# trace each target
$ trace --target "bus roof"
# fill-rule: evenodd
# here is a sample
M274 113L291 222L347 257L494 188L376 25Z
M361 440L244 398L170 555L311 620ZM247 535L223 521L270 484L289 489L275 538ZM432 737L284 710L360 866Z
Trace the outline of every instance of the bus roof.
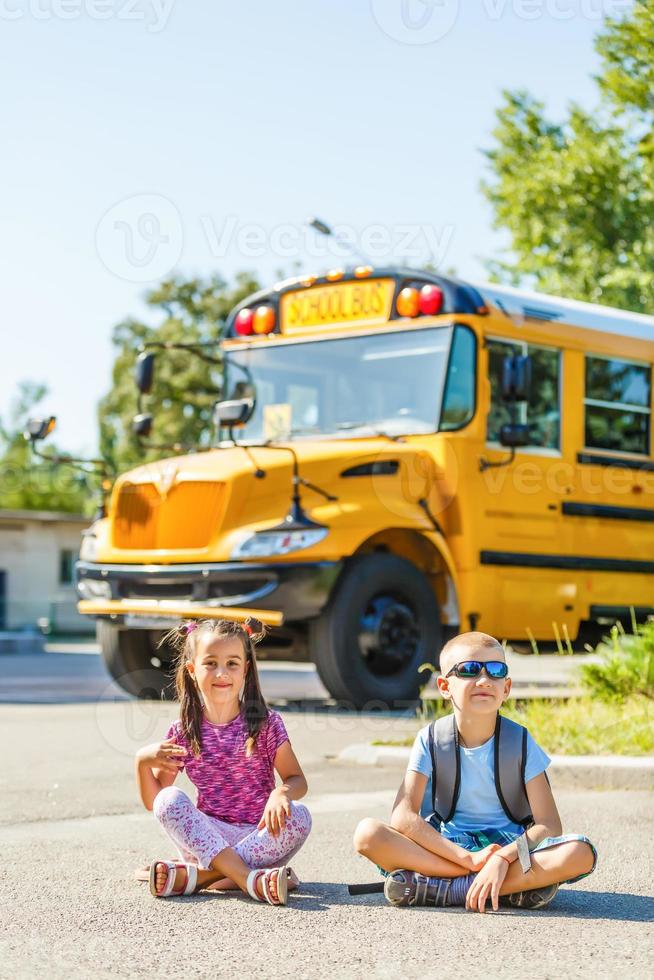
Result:
M552 296L536 292L490 283L471 283L482 296L486 304L495 307L509 317L553 322L620 335L641 340L654 341L654 317L606 306Z
M492 308L502 315L520 323L526 320L554 323L593 330L643 341L654 342L654 317L607 306L553 296L508 286L444 276L435 271L397 266L385 267L363 267L366 280L392 279L395 284L395 298L403 286L430 283L437 285L444 295L442 313L485 315ZM259 304L272 304L277 322L280 302L288 292L309 291L314 287L336 286L355 281L361 270L354 268L346 268L338 271L338 281L333 281L333 273L296 277L279 282L248 297L234 308L228 317L226 337L234 337L236 316L243 310L253 308ZM393 302L389 315L391 321L398 316Z

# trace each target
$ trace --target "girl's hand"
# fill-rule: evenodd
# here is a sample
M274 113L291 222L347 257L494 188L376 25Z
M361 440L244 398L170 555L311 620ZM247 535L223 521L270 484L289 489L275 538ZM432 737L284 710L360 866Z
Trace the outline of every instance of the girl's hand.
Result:
M480 871L486 864L488 860L496 851L500 849L502 845L498 843L493 843L482 849L469 854L469 858L467 865L471 872L476 873Z
M164 770L168 772L177 773L184 764L179 757L187 755L187 750L177 744L173 738L141 748L135 756L138 762L149 767Z
M490 896L492 909L497 912L499 905L499 891L509 869L509 863L499 855L491 855L483 869L478 874L467 893L466 900L466 908L484 913L486 902Z
M272 836L276 836L284 829L287 817L291 817L291 810L290 801L286 793L280 787L271 792L265 807L264 812L258 824L257 829L261 830L265 827Z

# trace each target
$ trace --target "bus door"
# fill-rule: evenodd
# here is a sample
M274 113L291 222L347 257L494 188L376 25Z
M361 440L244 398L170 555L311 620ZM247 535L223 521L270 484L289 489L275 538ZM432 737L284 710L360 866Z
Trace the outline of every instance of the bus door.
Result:
M557 481L562 461L562 385L563 353L560 349L499 337L486 338L491 401L486 428L486 441L480 465L479 536L479 582L477 604L480 608L479 628L503 638L526 639L531 633L535 638L548 639L554 635L553 623L575 629L573 596L574 586L557 567L561 528L560 489ZM516 451L514 459L509 462L510 451L499 443L500 428L512 421L510 406L501 398L501 379L504 359L510 355L530 356L532 372L529 401L515 405L514 421L528 425L530 444Z
M631 620L630 606L641 621L654 611L654 462L652 444L652 365L646 362L588 352L583 357L583 391L578 392L583 401L583 437L575 457L576 470L573 490L562 503L562 513L571 553L577 557L582 571L588 619L608 623L619 617L628 628Z

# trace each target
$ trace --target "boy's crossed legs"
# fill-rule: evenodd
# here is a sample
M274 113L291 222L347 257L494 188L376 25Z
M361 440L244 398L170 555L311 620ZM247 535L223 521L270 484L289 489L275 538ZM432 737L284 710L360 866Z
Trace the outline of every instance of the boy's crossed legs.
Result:
M433 853L381 821L367 818L360 822L355 832L354 845L357 851L387 872L409 870L425 876L447 879L470 877L465 892L473 881L469 865L465 867ZM522 871L519 861L512 861L498 893L502 896L540 889L590 874L595 867L595 854L590 844L583 840L571 839L531 853L531 869L526 873ZM491 845L470 855L477 872L500 845Z

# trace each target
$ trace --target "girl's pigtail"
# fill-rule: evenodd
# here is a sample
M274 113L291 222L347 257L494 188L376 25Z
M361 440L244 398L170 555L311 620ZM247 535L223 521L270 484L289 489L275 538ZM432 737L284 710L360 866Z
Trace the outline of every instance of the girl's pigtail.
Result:
M196 757L200 755L202 747L201 730L203 714L203 703L195 680L188 669L187 664L194 659L195 645L201 624L195 621L188 621L179 624L164 635L157 646L172 648L175 652L175 687L180 706L180 719L182 731L189 743L191 750Z
M253 645L258 644L266 636L266 626L254 617L248 617L244 622L243 627L247 633Z
M201 754L202 746L201 728L203 715L203 703L195 680L191 675L184 663L178 672L176 680L176 685L180 706L180 717L182 729L188 740L192 752L197 758Z
M255 647L266 635L265 626L257 619L253 617L248 617L243 624L243 638L249 666L245 682L243 698L243 711L248 731L248 736L245 743L246 757L250 757L255 747L257 737L268 717L269 712L261 690L256 660Z

